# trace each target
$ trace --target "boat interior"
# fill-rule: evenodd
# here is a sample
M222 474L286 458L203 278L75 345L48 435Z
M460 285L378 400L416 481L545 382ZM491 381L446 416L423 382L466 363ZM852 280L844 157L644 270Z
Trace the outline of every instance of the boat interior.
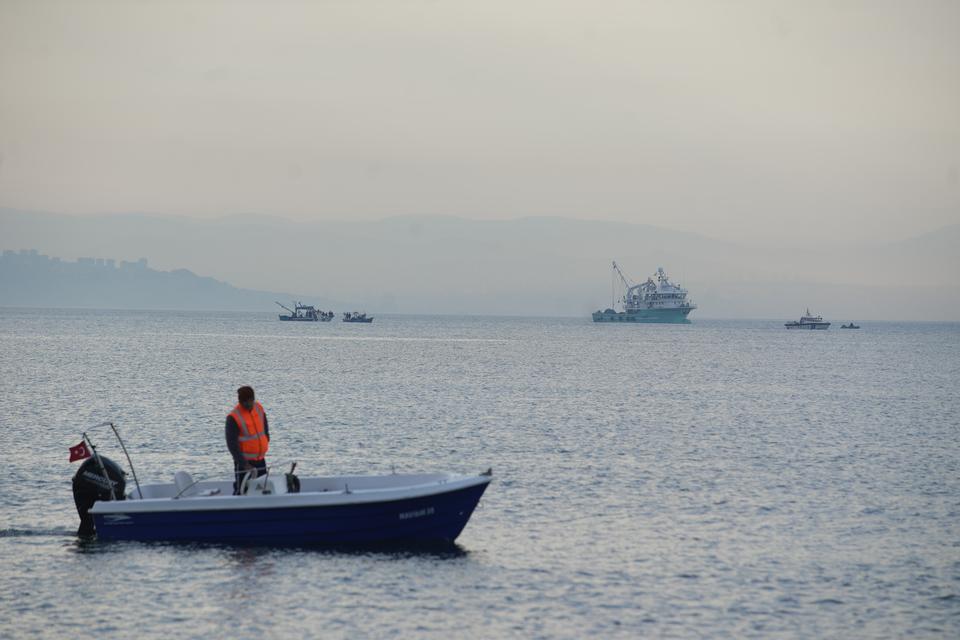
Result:
M300 484L299 493L312 493L398 490L416 486L441 483L456 479L449 473L423 473L419 474L396 474L373 476L298 477ZM195 480L187 471L176 471L172 483L146 484L129 488L126 498L130 500L148 499L192 498L214 496L233 496L233 480ZM271 473L264 476L246 479L243 489L243 495L278 495L288 493L287 476L283 473Z

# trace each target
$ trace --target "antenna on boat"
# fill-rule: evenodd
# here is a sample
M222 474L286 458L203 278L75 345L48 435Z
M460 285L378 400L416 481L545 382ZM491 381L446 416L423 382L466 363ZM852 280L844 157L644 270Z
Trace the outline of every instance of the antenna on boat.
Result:
M142 493L134 468L132 461L127 451L124 443L117 430L116 426L111 422L108 423L117 439L128 461L140 499L143 499Z

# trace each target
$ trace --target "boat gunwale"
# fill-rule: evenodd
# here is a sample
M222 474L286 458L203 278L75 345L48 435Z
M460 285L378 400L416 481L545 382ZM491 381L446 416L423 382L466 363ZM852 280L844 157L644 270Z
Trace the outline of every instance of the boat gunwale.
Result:
M128 513L165 513L219 511L257 511L290 508L320 508L398 502L445 494L488 484L493 480L491 476L455 476L448 480L439 480L435 482L391 488L299 492L262 495L197 495L174 497L139 498L111 501L97 501L89 511L92 515L108 515Z

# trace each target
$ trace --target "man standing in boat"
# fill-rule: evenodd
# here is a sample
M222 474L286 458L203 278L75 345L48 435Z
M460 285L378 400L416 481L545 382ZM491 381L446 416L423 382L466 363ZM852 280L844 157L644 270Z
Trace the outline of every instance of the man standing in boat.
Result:
M235 472L234 494L238 495L244 474L249 471L253 471L253 478L266 473L265 456L269 447L269 427L265 412L261 404L255 400L254 389L249 386L242 386L237 390L238 403L226 418L225 433L227 447L233 457Z

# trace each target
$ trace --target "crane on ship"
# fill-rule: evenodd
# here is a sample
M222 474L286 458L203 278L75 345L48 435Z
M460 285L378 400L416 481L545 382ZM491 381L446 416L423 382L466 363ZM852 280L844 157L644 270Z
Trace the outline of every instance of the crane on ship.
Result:
M634 286L622 272L619 266L616 261L612 261L612 266L615 273L617 274L624 285L625 289L628 290Z
M637 289L647 290L652 283L648 278L647 282L640 284L634 284L630 279L625 276L616 261L612 261L613 273L618 276L625 289L623 297L621 299L625 306L629 304L632 298L637 297L632 295L632 292ZM616 303L615 282L615 277L612 283L612 305Z

